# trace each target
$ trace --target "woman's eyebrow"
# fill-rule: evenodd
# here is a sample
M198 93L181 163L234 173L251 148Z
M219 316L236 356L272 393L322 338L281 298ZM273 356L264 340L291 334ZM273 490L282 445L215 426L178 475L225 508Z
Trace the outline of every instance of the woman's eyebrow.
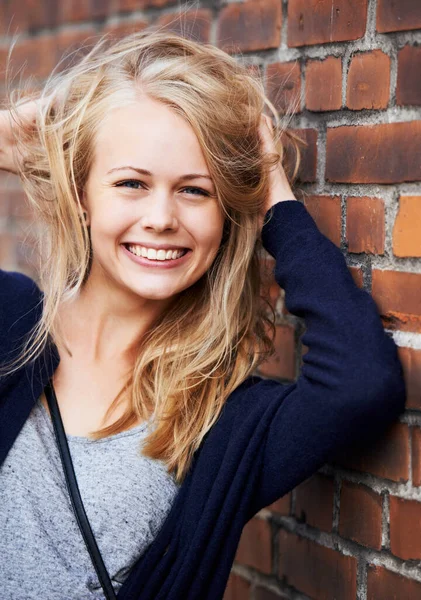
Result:
M131 166L122 166L120 167L113 168L106 173L109 174L116 171L131 169L143 175L148 176L154 176L150 171L143 169ZM209 175L200 173L194 173L188 174L182 176L178 178L178 181L185 180L189 180L199 178L204 178L208 179L212 182L212 178Z

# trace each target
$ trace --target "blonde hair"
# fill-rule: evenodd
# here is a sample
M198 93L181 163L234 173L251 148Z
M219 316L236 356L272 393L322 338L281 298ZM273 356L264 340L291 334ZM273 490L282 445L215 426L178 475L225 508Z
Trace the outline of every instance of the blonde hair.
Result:
M234 58L219 49L150 27L117 41L102 38L85 57L62 72L51 74L41 93L35 131L19 133L19 147L23 157L20 175L28 198L44 226L39 237L40 251L40 286L44 294L42 316L30 333L17 361L6 367L13 371L40 355L47 342L60 339L56 319L59 303L76 295L89 275L90 255L89 232L81 216L80 197L91 166L96 130L107 111L132 101L139 92L165 104L186 120L195 132L216 188L219 203L226 216L222 242L211 268L191 287L180 293L169 310L160 316L139 342L134 367L125 387L112 403L105 417L111 415L126 391L129 401L125 413L112 424L90 434L97 439L127 429L140 419L151 418L155 425L143 443L143 455L162 460L179 483L185 477L194 453L219 416L227 398L273 350L272 339L274 317L261 297L259 219L268 191L268 171L282 160L281 123L279 115L265 96L263 85L257 77ZM264 155L257 130L266 105L275 117L275 131L278 154ZM20 101L11 99L15 114Z

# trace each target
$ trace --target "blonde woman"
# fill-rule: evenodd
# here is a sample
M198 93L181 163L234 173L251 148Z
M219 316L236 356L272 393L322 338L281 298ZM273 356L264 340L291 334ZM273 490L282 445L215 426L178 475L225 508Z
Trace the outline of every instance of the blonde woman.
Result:
M340 449L378 436L404 410L405 388L394 342L386 335L371 295L355 286L340 250L320 233L304 205L295 198L282 167L279 117L274 111L275 125L262 113L269 104L259 81L233 58L215 48L151 29L116 42L99 42L86 57L60 74L52 74L36 104L16 104L1 117L1 168L19 173L28 197L41 222L39 285L23 274L0 271L0 324L2 377L0 381L0 569L3 600L45 599L218 600L223 595L243 526L256 512L278 499L316 471ZM260 297L259 254L262 246L276 259L275 278L285 291L287 310L305 320L304 344L308 345L299 379L290 385L252 375L271 347L269 312Z

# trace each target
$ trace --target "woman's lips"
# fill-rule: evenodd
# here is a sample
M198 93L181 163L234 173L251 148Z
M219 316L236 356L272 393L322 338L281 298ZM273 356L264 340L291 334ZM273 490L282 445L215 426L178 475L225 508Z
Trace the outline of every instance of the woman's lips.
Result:
M176 259L160 260L152 260L145 257L135 255L123 244L121 244L121 248L126 255L137 264L151 268L170 269L178 266L189 260L189 258L192 253L191 249L187 249L187 252L182 256Z

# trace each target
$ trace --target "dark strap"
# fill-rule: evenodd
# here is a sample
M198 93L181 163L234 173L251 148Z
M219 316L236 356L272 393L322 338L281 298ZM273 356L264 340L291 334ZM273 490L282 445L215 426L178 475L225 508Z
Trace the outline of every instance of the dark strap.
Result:
M59 450L68 489L76 519L100 582L107 600L116 600L116 595L95 539L86 514L78 486L64 429L52 381L50 381L45 387L44 391L46 396L51 415Z

